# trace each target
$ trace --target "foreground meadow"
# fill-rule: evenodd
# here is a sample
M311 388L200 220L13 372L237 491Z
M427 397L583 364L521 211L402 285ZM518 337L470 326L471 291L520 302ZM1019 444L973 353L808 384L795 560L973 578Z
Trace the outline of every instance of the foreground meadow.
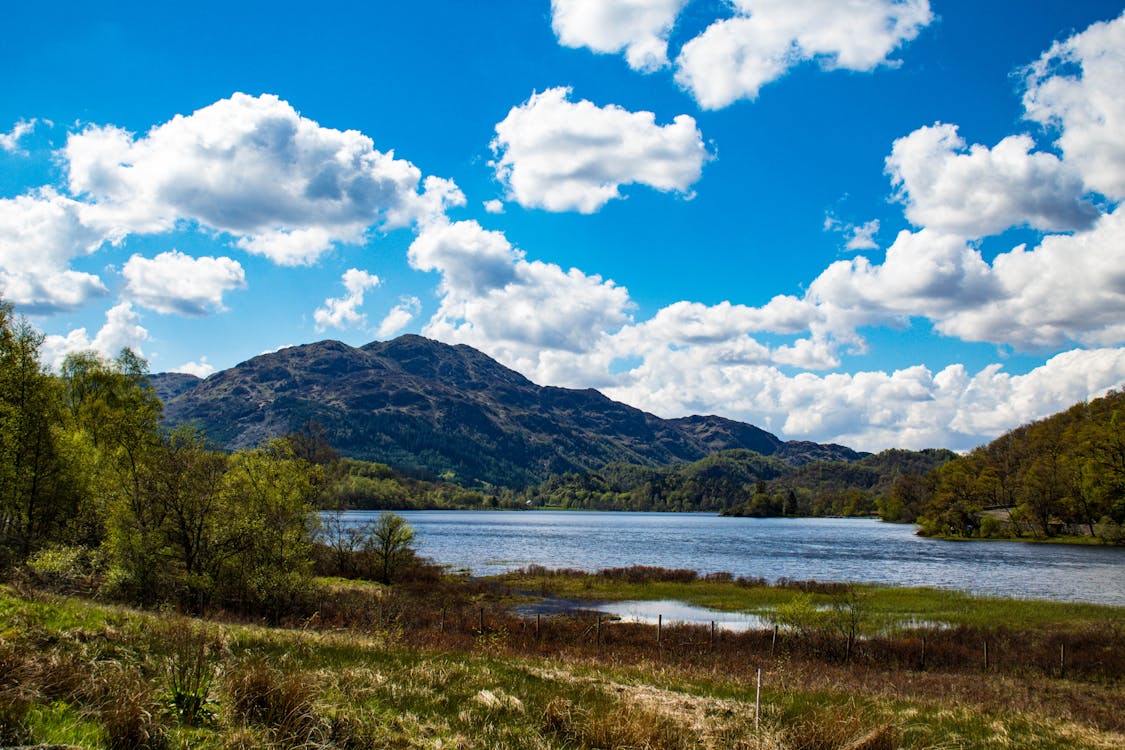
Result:
M1075 607L983 600L938 592L877 590L864 599L863 618L923 608L928 618L940 610L949 625L924 631L881 629L869 636L862 621L853 643L825 622L786 627L782 632L712 633L706 627L613 624L586 613L540 619L516 617L509 605L542 592L644 598L672 596L732 608L766 607L821 612L840 592L811 585L765 586L749 581L671 581L674 572L605 576L527 572L494 582L451 577L394 586L321 578L312 613L271 627L228 616L206 620L135 610L21 584L0 589L0 745L50 743L90 748L934 748L1113 748L1125 746L1122 610L1108 607ZM989 638L993 648L985 664L979 646Z

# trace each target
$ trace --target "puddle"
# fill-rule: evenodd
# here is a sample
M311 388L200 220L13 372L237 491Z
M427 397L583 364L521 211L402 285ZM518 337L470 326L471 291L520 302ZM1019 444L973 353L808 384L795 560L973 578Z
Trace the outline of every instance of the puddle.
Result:
M655 625L660 620L666 625L682 624L697 625L708 625L713 621L717 629L727 631L743 631L751 629L770 629L773 625L760 615L738 612L721 611L697 606L674 600L656 600L654 601L627 601L602 603L596 610L619 617L623 622L629 622Z
M714 621L717 630L732 632L773 629L774 625L767 615L716 610L673 600L610 601L548 597L541 600L514 607L515 613L525 617L567 615L581 613L609 615L623 622L656 625L659 619L666 626L679 624L708 625ZM908 617L875 626L869 622L860 630L869 630L881 634L890 634L908 630L938 630L952 627L951 623Z
M656 625L660 619L665 626L679 624L706 625L715 622L716 629L727 631L744 631L750 629L768 629L773 626L763 617L753 614L723 611L696 606L673 600L602 601L594 600L547 598L540 601L515 607L516 613L525 616L571 614L578 612L600 613L612 616L624 622Z

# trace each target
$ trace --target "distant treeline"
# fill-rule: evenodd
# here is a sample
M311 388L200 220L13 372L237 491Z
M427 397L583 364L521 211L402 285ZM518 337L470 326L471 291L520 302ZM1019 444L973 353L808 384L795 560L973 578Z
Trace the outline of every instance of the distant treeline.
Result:
M940 450L911 451L891 450L852 462L816 461L797 466L747 450L722 451L699 461L658 468L612 463L600 471L552 477L525 493L530 505L582 509L648 511L717 511L726 515L769 516L860 516L881 514L893 504L889 496L896 481L905 475L920 476L955 457L952 452Z

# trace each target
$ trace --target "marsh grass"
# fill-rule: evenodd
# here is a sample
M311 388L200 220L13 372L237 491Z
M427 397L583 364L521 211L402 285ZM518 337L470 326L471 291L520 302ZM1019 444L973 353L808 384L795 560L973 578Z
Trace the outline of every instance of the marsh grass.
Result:
M705 627L666 626L659 649L651 626L622 623L603 625L600 643L590 616L550 618L536 634L533 622L507 611L508 585L483 582L445 583L436 589L385 586L329 581L315 614L294 618L294 628L264 628L248 622L204 622L167 614L146 614L73 599L0 590L0 695L13 685L25 699L13 716L22 741L67 742L86 747L343 748L381 747L540 748L750 748L754 749L924 747L1116 747L1124 737L1121 675L1050 674L1001 659L989 669L955 663L959 653L977 659L971 626L928 633L929 666L919 670L911 632L864 639L849 662L841 658L839 637L804 643L784 638L772 656L769 631L721 634L713 644ZM187 722L168 698L177 668L186 670L180 690L210 705L211 720ZM1108 636L1091 623L1087 636L1054 623L1038 636L1047 655L1062 637L1104 644ZM763 710L758 730L752 716L756 670L763 670ZM999 631L990 631L998 655L1007 648ZM112 710L104 700L110 694L129 698ZM689 586L728 586L732 581L699 581Z

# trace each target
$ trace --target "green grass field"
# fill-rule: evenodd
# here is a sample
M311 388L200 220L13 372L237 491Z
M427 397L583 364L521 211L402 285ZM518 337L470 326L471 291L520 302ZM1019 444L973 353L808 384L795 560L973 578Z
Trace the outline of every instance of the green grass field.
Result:
M348 628L314 623L270 629L247 623L196 620L8 587L0 589L0 744L55 743L90 748L830 748L1113 748L1125 746L1125 721L1118 715L1125 695L1120 677L1078 678L1012 669L913 669L790 649L771 657L748 636L705 647L699 630L669 629L660 650L653 645L651 627L614 625L597 644L583 624L563 618L534 638L527 623L503 613L504 590L477 589L465 603L470 612L485 607L486 627L480 632L473 617L448 615L441 629L421 614L427 594L335 580L324 584L327 591L361 597L372 608L394 609L398 615ZM1123 612L1109 608L1074 608L970 598L927 590L876 590L871 594L881 611L908 612L985 622L1015 616L1035 628L1100 627ZM610 598L677 598L712 606L747 609L777 606L795 592L714 584L584 585L572 579L557 591ZM758 669L762 670L761 716L754 711Z

